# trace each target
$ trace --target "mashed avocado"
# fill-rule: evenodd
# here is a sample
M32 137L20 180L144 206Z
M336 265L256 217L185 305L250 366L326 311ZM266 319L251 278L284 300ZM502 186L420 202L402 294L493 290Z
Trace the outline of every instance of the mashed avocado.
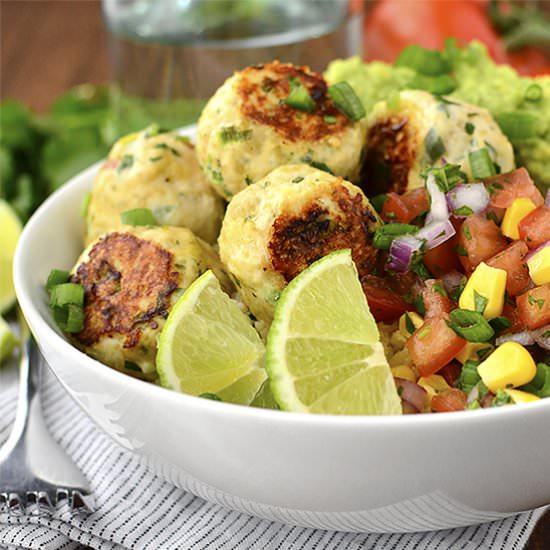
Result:
M550 187L550 77L528 78L519 76L514 69L508 66L495 64L490 58L484 45L474 41L463 49L453 48L447 58L452 67L452 75L456 82L456 88L447 96L487 108L499 124L513 145L518 165L525 165L536 182L544 190ZM390 98L401 90L416 88L419 75L411 68L378 62L363 63L357 56L346 60L336 60L330 64L324 76L330 82L347 81L361 98L367 111L371 110L376 102ZM527 89L533 90L533 86L543 94L539 99L528 99ZM519 117L523 118L521 128L513 123Z

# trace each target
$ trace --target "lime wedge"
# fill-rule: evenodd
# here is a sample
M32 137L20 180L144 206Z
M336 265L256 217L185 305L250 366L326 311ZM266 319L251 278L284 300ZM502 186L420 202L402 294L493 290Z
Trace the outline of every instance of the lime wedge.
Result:
M281 409L289 411L332 414L365 415L401 415L401 403L379 337L378 329L369 309L349 249L332 253L314 263L292 280L281 294L267 341L266 365L273 394Z
M250 320L230 298L222 291L218 281L212 271L207 271L193 283L179 299L170 313L160 336L156 363L161 385L174 390L193 395L214 394L226 402L248 405L252 402L267 376L263 366L265 348Z
M12 270L13 258L17 242L19 238L22 228L21 222L16 214L6 201L0 199L0 237L1 241L0 252L0 313L4 313L12 307L15 302L15 293L12 274Z
M0 363L4 361L8 356L10 356L18 342L18 340L14 333L11 330L7 322L0 315Z

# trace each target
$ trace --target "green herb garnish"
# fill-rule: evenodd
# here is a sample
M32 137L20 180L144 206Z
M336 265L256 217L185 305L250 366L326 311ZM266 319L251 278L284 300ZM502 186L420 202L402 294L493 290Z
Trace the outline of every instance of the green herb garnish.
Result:
M450 314L450 322L448 326L463 338L471 342L486 342L494 336L494 330L485 318L479 312L461 309L455 309Z

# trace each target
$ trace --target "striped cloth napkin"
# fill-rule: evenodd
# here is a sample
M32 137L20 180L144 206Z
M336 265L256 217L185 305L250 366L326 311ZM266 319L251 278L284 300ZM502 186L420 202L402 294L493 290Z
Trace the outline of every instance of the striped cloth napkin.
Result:
M357 550L361 549L438 550L452 549L463 550L518 550L524 547L537 521L544 512L543 508L479 526L425 533L403 534L362 534L324 531L296 527L251 517L207 502L180 489L151 473L136 456L119 447L97 428L64 391L48 369L44 369L43 404L46 421L55 438L74 460L90 480L96 500L96 511L87 517L72 516L67 507L57 509L53 515L40 517L10 517L0 514L0 549L74 550L89 547L103 550L136 549L169 550L173 549L260 550ZM17 392L14 376L5 370L0 373L0 443L4 442L9 433L15 412Z

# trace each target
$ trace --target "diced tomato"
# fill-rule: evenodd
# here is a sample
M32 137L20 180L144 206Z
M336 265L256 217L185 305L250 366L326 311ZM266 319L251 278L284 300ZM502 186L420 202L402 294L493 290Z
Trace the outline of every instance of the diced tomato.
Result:
M426 212L430 209L430 204L427 192L424 186L406 192L400 197L408 210L410 220L412 220Z
M487 219L492 219L495 223L499 224L502 222L506 209L504 208L500 208L493 206L490 203L486 209L485 209L484 213Z
M522 167L511 172L491 177L484 180L491 197L490 202L491 205L499 208L508 208L516 198L529 198L538 206L543 204L544 200L541 194L530 177L526 169Z
M428 319L409 339L406 345L412 360L420 375L425 377L433 374L442 368L454 358L466 344L466 340L459 337L447 324L446 319L442 317Z
M520 238L524 240L529 248L534 249L550 239L550 208L544 205L542 205L523 218L519 223L518 226Z
M519 318L525 324L527 328L532 330L543 326L550 323L550 283L528 290L528 291L517 297L517 303Z
M507 333L513 333L520 332L526 329L526 325L520 318L518 312L517 307L506 301L503 308L502 316L506 317L511 323L511 327L502 332Z
M423 258L423 262L432 274L438 277L447 273L453 270L463 270L457 254L456 248L458 240L455 236L433 249L427 250Z
M412 220L408 209L406 205L399 194L390 191L386 196L380 215L384 221L389 222L407 223Z
M505 270L507 272L506 289L510 296L515 296L525 291L529 284L529 273L528 268L523 259L528 251L528 247L523 241L519 240L514 242L503 251L490 258L486 263L492 267Z
M507 240L493 221L487 219L483 214L474 214L467 217L460 229L458 233L458 239L457 252L460 261L467 272L472 272L479 263L492 257L503 250L507 247Z
M464 392L456 388L450 389L434 396L431 401L431 407L434 412L446 412L461 411L465 409L467 401L467 397Z
M410 311L414 308L402 299L400 295L393 291L383 279L369 274L368 276L362 278L361 283L371 311L376 321L390 323L396 320L406 311Z
M449 363L439 370L437 374L441 375L450 386L453 386L460 375L462 369L462 365L458 361L454 360Z
M444 314L448 313L457 307L447 296L443 282L437 279L430 279L425 281L425 286L422 292L422 297L426 312L424 317L427 319L436 317L440 317Z

